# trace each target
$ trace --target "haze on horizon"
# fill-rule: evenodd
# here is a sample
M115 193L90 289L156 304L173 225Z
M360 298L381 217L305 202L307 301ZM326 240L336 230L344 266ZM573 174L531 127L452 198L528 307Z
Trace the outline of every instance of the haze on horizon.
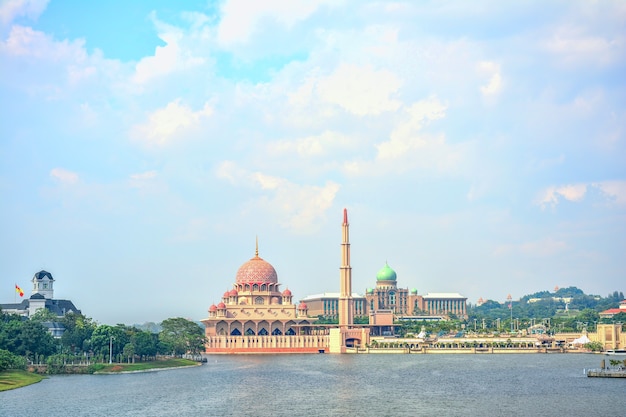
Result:
M552 288L575 286L587 293L603 295L626 290L626 77L626 3L622 1L532 1L514 4L492 0L423 2L331 1L133 1L84 2L27 0L1 0L0 11L0 302L13 302L16 283L30 296L31 276L44 268L55 276L55 298L71 299L84 314L103 324L157 322L173 316L200 320L233 284L238 267L253 256L258 235L260 256L276 267L279 281L299 299L312 294L338 291L342 208L349 212L354 292L374 286L376 274L387 262L398 274L398 285L427 292L460 292L474 304L479 297L501 301Z

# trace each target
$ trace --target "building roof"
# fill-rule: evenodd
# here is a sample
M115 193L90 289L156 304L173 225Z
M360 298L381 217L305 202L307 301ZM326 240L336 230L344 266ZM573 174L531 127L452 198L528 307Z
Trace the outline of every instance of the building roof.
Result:
M617 315L617 314L626 312L624 309L616 308L612 308L607 310L606 310L599 313L599 315Z
M32 278L39 280L43 280L41 279L48 278L49 280L53 280L52 274L44 270L42 270L34 274L36 275Z
M395 271L386 263L384 267L377 272L376 279L378 281L396 281L397 279L397 275Z
M325 293L310 295L302 299L306 301L317 299L338 299L340 295L340 293L336 292L328 292L330 293ZM352 297L355 298L365 298L361 295L356 293L352 293Z
M261 258L257 255L242 265L237 272L236 277L236 283L241 284L255 284L274 283L278 283L277 273L272 265Z
M444 299L449 298L447 299L456 298L460 298L465 299L467 298L458 293L428 293L422 297L425 299L429 299L427 298L436 299Z

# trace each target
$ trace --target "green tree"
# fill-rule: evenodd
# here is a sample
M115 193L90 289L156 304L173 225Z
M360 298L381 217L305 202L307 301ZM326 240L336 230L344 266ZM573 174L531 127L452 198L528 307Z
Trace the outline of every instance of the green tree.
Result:
M143 358L148 357L154 357L157 353L158 339L158 335L155 334L148 331L137 331L131 338L132 342L135 347L135 353Z
M57 343L49 332L38 321L25 320L21 325L20 331L17 336L14 353L18 355L26 356L30 354L49 355L56 351Z
M55 314L46 308L42 308L38 310L32 315L28 318L32 321L43 322L54 322L59 321L59 317Z
M133 364L135 361L135 357L134 359L135 353L135 347L132 343L128 343L124 346L123 351L123 356L126 357L128 362L130 363L132 359Z
M75 313L67 313L60 322L64 325L65 330L61 338L61 342L65 350L73 353L88 352L90 348L90 340L94 331L97 326L91 319L81 314Z
M203 329L196 323L183 318L171 318L165 320L161 323L162 329L159 335L159 339L163 346L167 348L167 350L175 355L182 355L186 353L197 354L204 350L205 340Z

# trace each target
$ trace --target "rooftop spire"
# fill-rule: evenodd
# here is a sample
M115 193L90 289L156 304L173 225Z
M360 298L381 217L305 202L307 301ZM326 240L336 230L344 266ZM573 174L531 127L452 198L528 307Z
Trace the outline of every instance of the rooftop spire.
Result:
M258 257L259 256L258 247L258 236L259 235L255 236L256 241L255 248L255 257Z
M343 222L344 224L348 224L348 221L347 210L348 209L344 208L344 218Z

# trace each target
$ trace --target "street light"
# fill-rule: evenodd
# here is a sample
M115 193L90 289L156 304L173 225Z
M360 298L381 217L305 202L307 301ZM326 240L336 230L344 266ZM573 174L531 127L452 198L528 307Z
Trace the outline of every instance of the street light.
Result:
M512 305L512 298L511 294L508 294L507 299L507 300L509 303L510 314L511 326L511 333L513 333L513 322Z
M115 338L112 336L110 336L110 349L109 364L112 364L112 340Z

